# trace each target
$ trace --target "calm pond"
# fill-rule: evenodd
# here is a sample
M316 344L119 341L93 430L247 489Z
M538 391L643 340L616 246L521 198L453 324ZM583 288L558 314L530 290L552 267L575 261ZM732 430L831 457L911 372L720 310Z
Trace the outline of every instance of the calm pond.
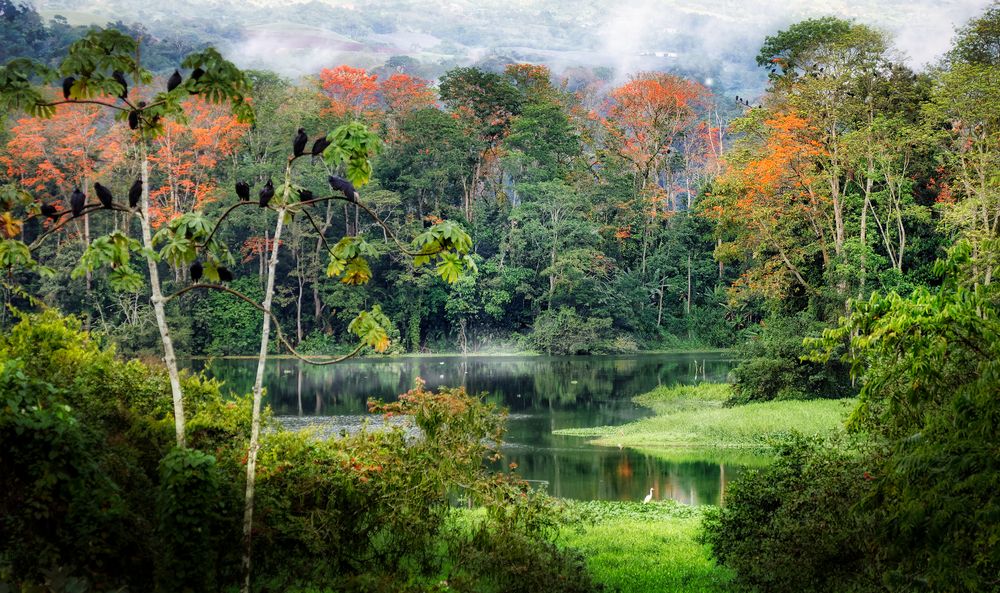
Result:
M726 483L738 469L707 460L671 462L630 450L587 445L584 439L551 435L555 429L621 424L652 414L648 409L635 405L630 399L661 385L688 384L704 381L723 382L733 365L729 355L720 353L551 357L490 356L359 359L324 367L309 366L293 359L270 359L266 371L267 400L278 419L291 428L314 424L333 433L359 426L367 416L366 399L377 398L390 401L413 386L415 377L426 379L429 388L463 385L471 393L486 393L488 400L507 408L510 412L503 464L516 463L521 476L545 486L551 495L582 500L641 500L653 487L655 499L671 498L689 504L718 504ZM225 388L241 394L251 391L256 365L256 360L195 359L188 364L226 382Z

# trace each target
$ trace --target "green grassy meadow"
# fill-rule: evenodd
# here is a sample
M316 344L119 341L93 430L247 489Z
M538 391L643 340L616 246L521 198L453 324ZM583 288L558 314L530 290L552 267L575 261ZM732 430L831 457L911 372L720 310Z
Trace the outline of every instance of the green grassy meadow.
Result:
M704 384L696 386L660 387L633 400L654 410L655 416L620 426L560 430L555 433L589 438L594 444L628 447L671 460L711 460L753 467L767 464L772 440L794 432L819 435L842 431L844 420L856 404L855 400L776 401L728 407L723 404L731 395L728 384ZM706 546L700 542L701 520L706 507L693 507L670 501L648 503L595 501L568 503L572 519L561 535L565 545L581 550L594 577L611 591L626 593L704 593L730 591L731 571L714 563Z

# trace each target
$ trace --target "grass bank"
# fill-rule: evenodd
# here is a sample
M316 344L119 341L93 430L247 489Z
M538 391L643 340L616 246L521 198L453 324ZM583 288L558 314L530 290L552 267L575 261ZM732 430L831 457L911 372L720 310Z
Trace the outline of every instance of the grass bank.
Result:
M704 507L692 507L671 501L649 503L593 501L569 503L570 513L575 517L570 526L563 528L562 539L567 545L582 551L593 577L610 591L638 593L668 592L687 593L720 593L728 590L728 584L733 576L730 570L716 565L710 557L706 546L697 541Z
M825 400L761 402L725 408L724 403L730 396L730 386L723 384L702 384L695 386L661 387L635 398L635 402L651 408L656 415L621 426L604 426L592 428L557 430L556 434L590 438L592 443L607 446L623 446L669 456L671 451L690 449L719 453L726 450L766 452L771 440L794 431L805 434L829 434L842 429L844 419L856 404L856 400Z

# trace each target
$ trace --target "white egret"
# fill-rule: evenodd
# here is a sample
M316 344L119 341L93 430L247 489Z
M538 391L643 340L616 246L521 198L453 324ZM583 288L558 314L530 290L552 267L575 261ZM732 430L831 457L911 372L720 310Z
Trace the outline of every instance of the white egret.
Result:
M653 493L653 489L651 486L649 493L650 494L647 494L643 500L643 503L649 503L652 499Z

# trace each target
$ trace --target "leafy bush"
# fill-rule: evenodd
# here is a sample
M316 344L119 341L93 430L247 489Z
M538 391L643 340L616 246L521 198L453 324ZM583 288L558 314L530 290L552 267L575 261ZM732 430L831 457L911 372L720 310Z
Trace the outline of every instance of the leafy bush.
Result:
M944 282L936 292L920 289L905 298L895 294L877 296L857 305L850 319L820 342L827 356L846 341L850 341L856 370L864 370L864 383L851 427L877 437L889 452L883 469L875 474L875 489L861 508L876 528L878 546L874 553L885 582L894 591L994 591L1000 584L1000 503L996 495L1000 461L995 444L1000 440L1000 289L997 283L976 283L974 273L983 271L982 261L973 266L971 245L963 242L956 245L934 268ZM988 244L989 253L997 253L997 243Z
M543 312L536 318L531 337L532 345L539 351L557 355L588 354L605 352L608 348L607 344L612 322L611 318L581 318L573 308L563 307L556 312L550 310Z
M787 399L839 398L852 396L853 392L848 365L835 360L824 362L802 360L810 351L802 342L806 335L819 335L824 328L823 324L811 320L807 312L789 317L776 317L768 319L759 335L745 342L736 352L741 362L733 371L733 403Z
M871 489L871 461L834 444L799 437L780 446L776 463L764 469L750 470L728 486L725 506L708 511L704 522L705 538L718 562L736 570L736 584L745 590L795 593L880 590L877 580L870 577L870 532L865 518L853 512L853 508Z

